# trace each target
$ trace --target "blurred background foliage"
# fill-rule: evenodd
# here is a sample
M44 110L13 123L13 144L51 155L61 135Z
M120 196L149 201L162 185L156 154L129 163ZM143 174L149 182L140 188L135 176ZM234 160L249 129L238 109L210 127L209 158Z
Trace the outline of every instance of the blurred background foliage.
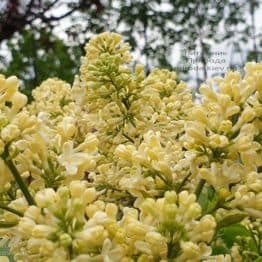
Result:
M22 81L22 89L30 98L31 90L42 82L45 78L55 76L72 83L74 75L78 73L79 62L83 52L84 45L92 35L105 31L115 31L122 34L126 40L131 44L135 61L144 63L148 72L155 67L174 69L186 60L181 50L200 50L200 63L204 68L203 72L197 72L196 76L189 75L187 69L178 71L179 78L186 80L194 77L198 84L208 76L206 65L213 46L221 43L226 51L230 50L229 63L231 67L241 67L247 61L252 60L261 61L262 39L261 0L198 0L194 1L182 0L0 0L0 72L9 75L17 75ZM260 15L260 20L256 19Z

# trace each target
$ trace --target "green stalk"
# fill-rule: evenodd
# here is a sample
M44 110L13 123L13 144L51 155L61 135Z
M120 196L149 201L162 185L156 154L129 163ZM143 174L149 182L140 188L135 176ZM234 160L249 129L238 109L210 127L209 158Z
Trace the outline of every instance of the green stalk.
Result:
M172 190L172 185L169 184L173 182L168 183L170 182L166 179L166 178L162 176L160 172L156 171L155 174L155 176L159 177L166 185L168 188L168 189Z
M12 222L0 221L0 228L9 228L14 226L18 224L16 222Z
M2 157L5 163L9 168L17 183L19 187L23 193L29 205L34 205L36 204L34 200L29 191L27 186L20 175L17 169L9 155L8 148L7 144L4 151L4 152L2 155Z
M131 142L134 144L135 143L133 139L128 136L128 135L123 132L122 131L122 135L126 138Z
M4 206L0 205L0 209L2 209L8 211L21 217L23 217L23 213L17 210L7 206Z
M199 182L195 191L195 194L197 198L198 199L202 191L206 181L203 179L202 178Z
M179 193L182 189L185 184L188 180L189 178L189 177L193 174L189 173L178 186L176 189L176 192Z

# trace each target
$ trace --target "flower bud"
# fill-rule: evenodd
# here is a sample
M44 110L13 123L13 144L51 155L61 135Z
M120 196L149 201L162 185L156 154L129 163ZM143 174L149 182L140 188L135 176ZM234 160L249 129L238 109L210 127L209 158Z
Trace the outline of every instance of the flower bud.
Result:
M37 193L35 196L35 200L38 206L38 207L42 208L47 207L55 203L56 195L55 191L53 189L49 188L48 188L38 192Z
M81 198L79 197L83 196L84 192L85 192L86 186L84 182L80 181L76 180L78 181L73 181L71 182L69 187L70 189L71 196L74 198Z
M99 209L96 205L92 204L88 205L85 209L85 212L88 217L91 218L94 216L97 211L99 211Z
M177 199L177 195L175 191L168 191L166 192L165 193L165 202L170 203L168 204L174 203L172 204L176 203Z
M222 132L227 133L231 131L232 127L232 122L229 120L223 120L220 124L219 128L219 132Z
M229 142L226 136L214 134L209 137L209 142L211 147L214 148L222 148L228 145L229 143Z
M107 205L106 203L106 207L105 210L107 215L112 218L116 218L116 217L118 210L117 206L116 205L112 203L108 203Z
M70 235L66 233L62 234L59 236L59 238L60 244L64 247L69 247L71 245L72 241L72 239Z
M83 198L86 204L88 204L94 201L96 197L96 192L95 188L89 188L85 190L84 193Z
M13 140L19 136L20 135L20 131L18 127L16 126L18 125L10 124L8 125L2 129L1 134L2 139L7 143Z
M37 225L33 228L32 232L32 236L36 238L46 238L53 232L53 228L51 226L45 225Z

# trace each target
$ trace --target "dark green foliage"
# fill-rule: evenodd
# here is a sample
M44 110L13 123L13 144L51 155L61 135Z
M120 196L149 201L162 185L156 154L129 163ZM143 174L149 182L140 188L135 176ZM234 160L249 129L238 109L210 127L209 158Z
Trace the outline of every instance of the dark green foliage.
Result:
M135 57L137 61L145 63L147 72L156 67L175 69L178 73L178 79L187 80L193 76L189 73L191 64L183 51L200 51L199 65L206 69L212 45L228 41L232 46L225 45L224 50L229 56L229 63L231 67L237 69L247 61L256 60L261 60L261 53L262 42L258 41L261 36L260 28L255 24L256 12L260 7L259 0L245 1L218 1L200 0L196 1L178 0L132 0L108 0L104 1L94 0L79 1L75 0L65 6L65 16L69 25L60 27L64 21L56 10L61 0L55 1L43 0L40 6L33 6L31 12L36 12L36 16L40 18L40 23L27 22L31 19L30 12L25 23L17 28L10 28L10 34L5 30L7 40L0 38L0 42L7 44L8 54L0 58L0 72L9 75L16 75L23 80L24 93L31 95L31 90L48 77L56 76L71 83L79 67L79 59L83 52L83 46L93 34L97 34L106 31L115 31L123 35L126 41L137 51ZM208 71L194 70L194 77L199 85L207 76ZM8 26L5 20L9 17L0 10L0 29L2 24ZM19 8L15 5L15 15L19 16ZM181 49L174 55L174 47ZM61 34L57 34L57 28L61 28ZM51 14L44 14L47 8ZM15 1L17 6L20 1ZM4 0L5 3L12 0ZM12 33L12 29L16 34Z
M22 91L26 94L30 96L31 90L40 84L41 82L50 77L58 77L66 81L72 83L74 75L77 73L81 52L80 46L68 46L61 40L57 38L50 32L43 30L37 32L26 30L20 35L16 41L9 40L7 44L11 54L11 61L8 65L8 67L1 71L7 75L14 75L23 80L22 87Z

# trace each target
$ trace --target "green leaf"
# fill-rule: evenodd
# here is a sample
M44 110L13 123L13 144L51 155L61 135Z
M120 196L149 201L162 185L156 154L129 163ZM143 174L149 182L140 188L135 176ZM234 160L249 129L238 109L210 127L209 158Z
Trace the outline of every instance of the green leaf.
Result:
M7 256L9 258L9 262L15 262L14 258L13 257L10 252L9 245L8 247L8 242L6 243L2 246L0 246L0 256Z
M214 188L215 187L209 186L207 191L208 199L212 200L213 199L214 199L216 192Z
M220 245L222 246L213 246L212 249L212 255L226 254L230 252L230 251L227 247Z
M222 220L217 221L217 228L221 228L227 226L241 222L247 215L245 212L238 211L236 212L232 212L221 219Z
M262 262L262 256L261 256L254 261L255 262Z
M201 193L198 199L198 203L199 203L202 209L203 214L206 209L207 211L209 201L207 195L203 193Z
M202 213L205 214L211 213L216 207L219 201L219 197L215 190L212 186L209 186L205 192L202 191L200 195L199 194L198 202L200 205L202 209Z
M218 232L218 233L221 237L228 248L230 248L232 247L234 243L238 243L237 237L240 236L246 237L250 237L251 236L251 232L244 226L240 224L236 224L221 228Z

